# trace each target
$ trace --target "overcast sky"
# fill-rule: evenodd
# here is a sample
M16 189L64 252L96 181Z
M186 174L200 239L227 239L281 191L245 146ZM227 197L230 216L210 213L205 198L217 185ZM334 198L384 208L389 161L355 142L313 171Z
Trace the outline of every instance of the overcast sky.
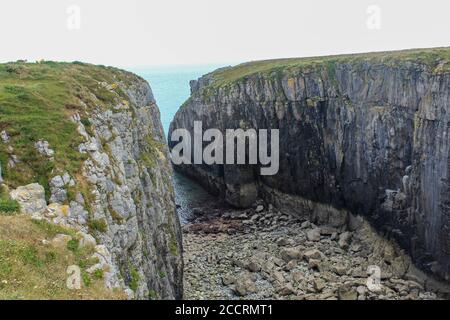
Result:
M71 0L0 0L0 62L22 59L35 60L39 59L71 61L75 60L123 67L178 64L230 63L272 58L320 55L423 47L450 46L450 1L444 0L409 1L405 0L272 0Z

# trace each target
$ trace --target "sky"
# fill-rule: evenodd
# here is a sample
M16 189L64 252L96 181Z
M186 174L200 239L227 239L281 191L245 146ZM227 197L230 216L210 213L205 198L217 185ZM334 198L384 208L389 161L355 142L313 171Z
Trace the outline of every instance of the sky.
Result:
M19 59L36 60L80 61L122 67L226 63L233 63L264 59L311 56L413 48L450 46L450 1L442 0L415 1L411 0L278 0L98 0L1 0L0 5L0 62L14 61Z

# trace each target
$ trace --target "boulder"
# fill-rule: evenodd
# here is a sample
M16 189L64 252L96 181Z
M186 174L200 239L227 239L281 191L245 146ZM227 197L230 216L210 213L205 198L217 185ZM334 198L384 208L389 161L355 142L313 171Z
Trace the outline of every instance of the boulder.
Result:
M340 300L357 300L358 296L358 293L352 286L348 285L343 285L338 288L338 296Z
M311 241L315 241L313 242L319 241L321 237L321 233L319 228L315 228L310 230L309 230L306 235L308 240Z
M313 286L316 291L320 292L324 289L326 285L324 280L319 278L315 278L313 282Z
M234 276L227 274L229 275L223 275L222 278L222 283L227 286L234 284L236 280Z
M31 214L36 213L42 213L46 209L47 205L45 197L45 191L43 187L37 183L33 183L25 186L21 186L14 190L10 192L10 197L18 202L20 206L21 213Z
M279 295L282 296L286 296L291 295L295 293L295 291L292 285L293 284L287 283L279 289Z
M261 266L258 260L254 258L253 258L247 263L246 267L249 271L254 272L259 272L261 270Z
M344 249L348 248L352 235L350 232L344 232L340 234L338 242L339 246L343 249Z
M303 257L308 260L310 259L314 259L321 260L323 256L323 253L317 249L310 249L312 250L308 250L303 253Z
M95 238L91 235L81 231L77 232L77 236L80 238L79 245L80 248L89 247L95 247L97 243L96 242Z
M258 205L255 210L256 213L259 213L263 211L264 210L264 206L260 205Z
M256 285L252 278L248 275L240 275L236 280L235 287L235 291L238 295L243 296L245 296L249 294L254 293L257 291Z
M341 265L336 265L332 267L332 271L338 275L340 275L341 276L346 274L347 272L347 268L345 266Z
M302 258L302 254L299 248L293 247L295 248L286 248L281 251L281 258L286 262L293 260L301 259Z
M72 238L71 236L64 234L57 234L51 241L51 243L53 246L62 248L67 246L67 244Z

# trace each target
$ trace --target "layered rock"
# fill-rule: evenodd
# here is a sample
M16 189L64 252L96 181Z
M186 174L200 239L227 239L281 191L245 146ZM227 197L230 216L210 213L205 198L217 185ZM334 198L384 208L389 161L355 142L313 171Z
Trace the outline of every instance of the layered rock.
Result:
M180 228L175 206L171 167L158 109L148 83L142 79L130 73L116 69L78 64L51 64L51 68L32 64L19 65L11 68L22 75L25 89L27 76L26 70L33 69L33 75L45 74L40 88L45 88L45 83L54 76L58 79L58 90L67 89L69 103L64 107L48 110L55 113L47 116L68 121L67 130L74 129L70 136L74 142L66 150L74 153L68 156L62 152L65 141L61 142L56 138L49 142L34 132L31 139L37 142L30 145L29 153L36 150L31 162L20 153L17 135L8 136L20 122L0 123L3 130L0 152L2 159L19 158L17 165L3 165L7 172L4 183L14 186L25 173L32 172L43 186L35 183L11 191L11 197L20 203L23 213L32 214L34 220L44 219L52 223L73 228L79 231L80 244L96 244L95 251L98 264L85 271L92 273L97 268L103 268L107 288L124 288L131 298L173 299L182 297L182 252ZM18 175L13 172L20 169L23 175ZM13 72L8 77L16 77Z
M256 195L315 221L331 224L349 223L347 210L367 216L378 229L395 238L411 253L415 261L424 268L445 278L450 279L450 162L449 158L450 94L450 48L321 58L279 60L244 64L236 67L217 71L191 83L192 94L189 100L181 107L171 125L171 132L177 128L185 128L192 132L194 121L202 121L204 130L209 128L228 129L280 129L280 170L275 176L260 176L258 165L181 165L176 168L195 178L235 206L244 207L255 201Z

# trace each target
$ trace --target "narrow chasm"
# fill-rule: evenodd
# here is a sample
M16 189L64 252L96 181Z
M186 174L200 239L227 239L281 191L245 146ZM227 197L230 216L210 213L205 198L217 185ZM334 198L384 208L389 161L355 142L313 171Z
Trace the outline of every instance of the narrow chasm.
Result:
M178 129L187 130L193 138L199 122L203 131L216 128L223 134L229 129L276 129L279 133L279 170L272 176L259 175L262 164L175 164L178 211L181 217L184 253L184 298L191 299L431 299L449 297L450 262L449 247L449 143L448 134L450 95L449 48L438 48L344 56L251 62L214 71L190 82L190 97L179 107L171 120L168 137ZM177 142L169 140L169 149L173 150ZM205 189L218 197L206 196ZM186 177L196 180L204 190ZM197 163L192 152L190 162ZM209 144L203 140L203 149Z

